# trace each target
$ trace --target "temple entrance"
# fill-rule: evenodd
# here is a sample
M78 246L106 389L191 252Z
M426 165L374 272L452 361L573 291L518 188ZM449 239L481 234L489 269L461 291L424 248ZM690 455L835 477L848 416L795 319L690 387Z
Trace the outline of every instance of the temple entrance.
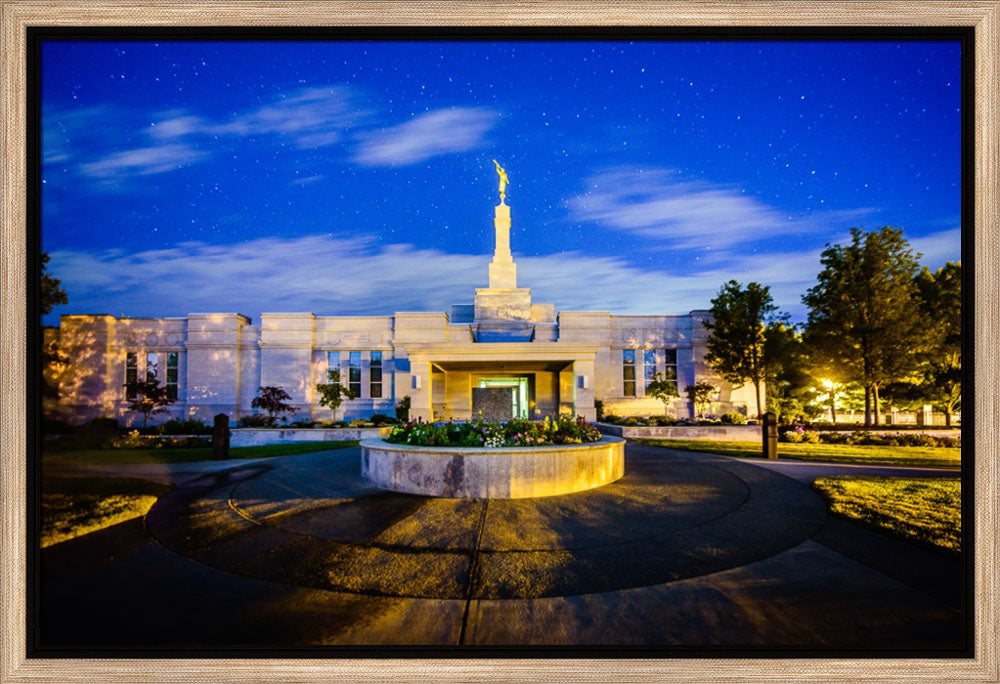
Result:
M529 377L517 377L480 378L478 382L478 388L511 388L511 415L516 418L529 418L528 388ZM476 411L474 406L473 415L476 416Z

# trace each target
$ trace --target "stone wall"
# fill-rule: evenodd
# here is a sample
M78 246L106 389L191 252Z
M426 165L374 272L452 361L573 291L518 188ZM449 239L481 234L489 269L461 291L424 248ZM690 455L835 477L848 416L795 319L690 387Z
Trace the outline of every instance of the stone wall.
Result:
M658 439L697 440L724 441L757 442L762 441L762 429L760 425L657 426L623 426L598 423L597 427L602 433L632 439L654 438Z
M310 428L269 429L255 428L236 428L231 430L230 447L258 446L302 442L333 441L360 440L376 438L389 434L391 427L379 428L332 428L328 429Z

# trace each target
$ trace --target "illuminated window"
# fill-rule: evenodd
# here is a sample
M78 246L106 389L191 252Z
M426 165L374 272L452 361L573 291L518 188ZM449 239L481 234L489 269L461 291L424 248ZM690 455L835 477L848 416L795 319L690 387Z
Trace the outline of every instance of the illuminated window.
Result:
M382 398L382 351L372 351L370 357L370 398Z
M176 352L170 352L166 354L166 387L168 397L172 400L176 400L178 395L178 362L179 354Z
M677 392L677 354L676 349L665 349L665 366L664 379L671 383L675 395Z
M657 354L656 350L645 350L643 355L644 361L644 367L643 367L645 383L645 388L648 388L649 384L654 380L654 376L657 371Z
M635 353L635 349L623 349L623 396L636 396L636 392Z
M353 351L349 353L349 389L360 397L361 389L361 351Z
M159 355L155 352L148 352L146 355L146 369L145 378L147 383L158 383L159 372Z
M135 387L138 381L138 353L134 352L126 352L125 369L126 399L133 401L136 397Z

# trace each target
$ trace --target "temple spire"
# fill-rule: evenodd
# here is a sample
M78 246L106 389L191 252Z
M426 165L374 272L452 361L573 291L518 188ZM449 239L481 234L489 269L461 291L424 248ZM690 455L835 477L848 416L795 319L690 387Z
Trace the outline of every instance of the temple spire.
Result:
M509 206L505 204L505 190L508 180L506 172L497 161L493 159L500 181L500 204L495 207L495 250L493 259L489 266L489 289L516 289L516 265L513 261L510 249L510 231L511 223Z

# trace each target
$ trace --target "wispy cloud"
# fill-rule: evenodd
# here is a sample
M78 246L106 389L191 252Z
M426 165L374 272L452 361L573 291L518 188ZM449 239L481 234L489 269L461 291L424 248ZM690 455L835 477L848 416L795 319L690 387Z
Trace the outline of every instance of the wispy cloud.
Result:
M109 108L102 106L94 106L75 110L62 108L43 107L42 160L44 164L65 163L71 162L75 156L77 144L82 137L95 130L98 126L107 125L110 117Z
M921 263L929 266L933 269L939 268L949 261L957 262L961 260L961 228L953 228L947 230L915 238L909 240L914 252L922 254Z
M369 113L354 103L349 89L343 85L301 89L280 97L265 105L235 113L228 119L212 119L187 110L174 110L154 115L151 123L140 131L140 135L148 137L150 145L106 153L95 160L81 164L78 169L83 176L102 180L107 188L112 180L123 180L130 176L164 173L209 158L212 145L209 141L247 136L280 136L289 139L300 148L326 147L343 140L344 131L359 124ZM52 162L69 161L72 137L79 138L85 130L80 126L74 126L73 136L60 133L86 113L91 126L99 112L80 112L68 120L63 116L46 116L46 160Z
M162 145L128 150L112 154L98 161L81 165L81 172L88 176L99 179L113 179L122 175L150 175L178 169L198 161L207 154L186 144L173 144Z
M761 202L733 186L719 185L701 180L682 180L675 171L655 169L615 169L596 174L588 179L586 191L567 200L566 204L575 220L598 223L606 227L662 240L677 248L698 248L710 243L716 249L747 241L792 234L811 233L871 213L870 209L818 213L806 217L791 215Z
M184 315L190 311L237 310L255 317L262 311L309 310L321 315L389 315L399 310L447 311L452 303L471 301L474 287L485 285L489 255L453 254L401 244L378 247L372 239L319 235L288 240L263 238L232 245L182 244L169 249L132 253L117 250L98 253L75 250L53 250L51 271L59 275L71 296L72 305L65 310L80 313L107 312L139 316ZM534 301L555 303L560 310L609 310L615 313L682 313L695 308L705 308L724 280L758 281L770 285L780 306L792 309L819 269L817 253L742 257L726 265L683 274L641 269L621 257L566 253L518 258L520 284L532 288ZM186 286L164 289L163 282L182 283Z
M496 112L477 108L452 108L428 112L402 124L365 135L354 159L364 165L375 166L408 165L439 155L470 150L482 144L484 136L497 122L498 116Z

